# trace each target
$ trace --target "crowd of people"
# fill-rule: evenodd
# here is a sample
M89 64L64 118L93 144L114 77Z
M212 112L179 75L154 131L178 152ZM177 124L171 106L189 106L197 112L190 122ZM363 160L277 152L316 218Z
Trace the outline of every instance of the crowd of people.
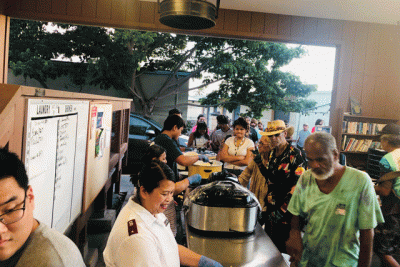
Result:
M400 243L400 171L400 144L400 125L387 124L379 135L382 147L387 153L380 161L382 175L388 173L393 175L382 177L375 186L366 172L339 163L340 157L335 138L328 132L309 132L306 122L295 141L287 136L293 131L283 120L269 121L266 126L254 119L240 117L234 121L231 128L228 117L221 115L217 116L218 127L213 131L208 130L204 115L200 115L191 132L188 145L195 148L203 148L214 151L217 159L223 162L224 169L238 178L239 183L253 192L260 202L262 210L259 222L280 252L289 254L291 266L371 266L373 251L380 257L383 266L400 266L393 255L398 252ZM189 250L178 231L174 197L190 186L200 185L202 177L198 174L182 179L176 165L189 166L199 160L209 161L205 155L186 155L176 141L186 126L179 110L173 109L164 122L162 133L155 138L142 159L143 167L139 174L131 177L136 189L135 193L121 211L112 229L103 254L106 266L222 266L219 262ZM85 266L79 250L69 239L33 218L34 196L23 163L16 155L0 148L0 266ZM323 125L320 119L315 125ZM382 201L379 205L377 194Z

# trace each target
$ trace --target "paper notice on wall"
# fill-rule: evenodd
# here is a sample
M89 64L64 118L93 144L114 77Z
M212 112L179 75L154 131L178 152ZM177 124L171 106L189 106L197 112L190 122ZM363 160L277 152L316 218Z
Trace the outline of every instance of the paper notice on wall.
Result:
M111 140L111 128L106 128L105 131L105 147L106 149L110 148Z

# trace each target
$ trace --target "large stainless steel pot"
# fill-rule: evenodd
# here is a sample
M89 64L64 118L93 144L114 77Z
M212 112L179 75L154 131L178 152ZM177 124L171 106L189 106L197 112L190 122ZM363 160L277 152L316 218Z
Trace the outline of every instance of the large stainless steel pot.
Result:
M233 181L216 181L196 188L192 191L185 200L184 204L187 209L187 221L188 225L198 230L206 231L221 232L250 233L254 231L261 208L257 199L253 193L239 184Z

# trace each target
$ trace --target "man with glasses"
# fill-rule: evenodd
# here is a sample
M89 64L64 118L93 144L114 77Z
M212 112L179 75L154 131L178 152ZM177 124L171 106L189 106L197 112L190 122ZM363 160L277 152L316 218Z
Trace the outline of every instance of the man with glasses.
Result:
M265 230L278 249L282 252L286 252L285 241L288 239L290 230L290 223L292 215L287 211L287 207L293 192L295 186L300 176L304 171L303 165L304 161L299 150L286 141L286 126L284 121L280 120L268 122L265 132L260 132L260 134L268 137L273 148L270 154L266 167L266 171L264 175L268 186L268 192L265 198L266 212L265 217Z
M23 163L18 159L17 155L9 152L1 147L0 152L0 266L14 267L33 266L85 266L81 255L78 249L72 241L65 236L34 219L33 215L34 205L34 196L32 187L28 185L28 178Z

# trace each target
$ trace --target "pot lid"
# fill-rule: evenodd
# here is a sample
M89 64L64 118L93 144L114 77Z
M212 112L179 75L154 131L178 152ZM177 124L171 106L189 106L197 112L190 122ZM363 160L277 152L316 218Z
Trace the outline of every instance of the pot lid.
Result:
M242 208L259 207L259 211L261 208L259 202L253 193L246 188L237 183L233 181L215 181L211 183L198 187L192 191L189 195L185 200L185 206L189 206L190 202L192 202L198 205L213 207L223 207Z
M217 167L222 166L222 162L214 160L210 160L209 162L204 162L200 160L196 161L193 165L195 166L212 167Z

